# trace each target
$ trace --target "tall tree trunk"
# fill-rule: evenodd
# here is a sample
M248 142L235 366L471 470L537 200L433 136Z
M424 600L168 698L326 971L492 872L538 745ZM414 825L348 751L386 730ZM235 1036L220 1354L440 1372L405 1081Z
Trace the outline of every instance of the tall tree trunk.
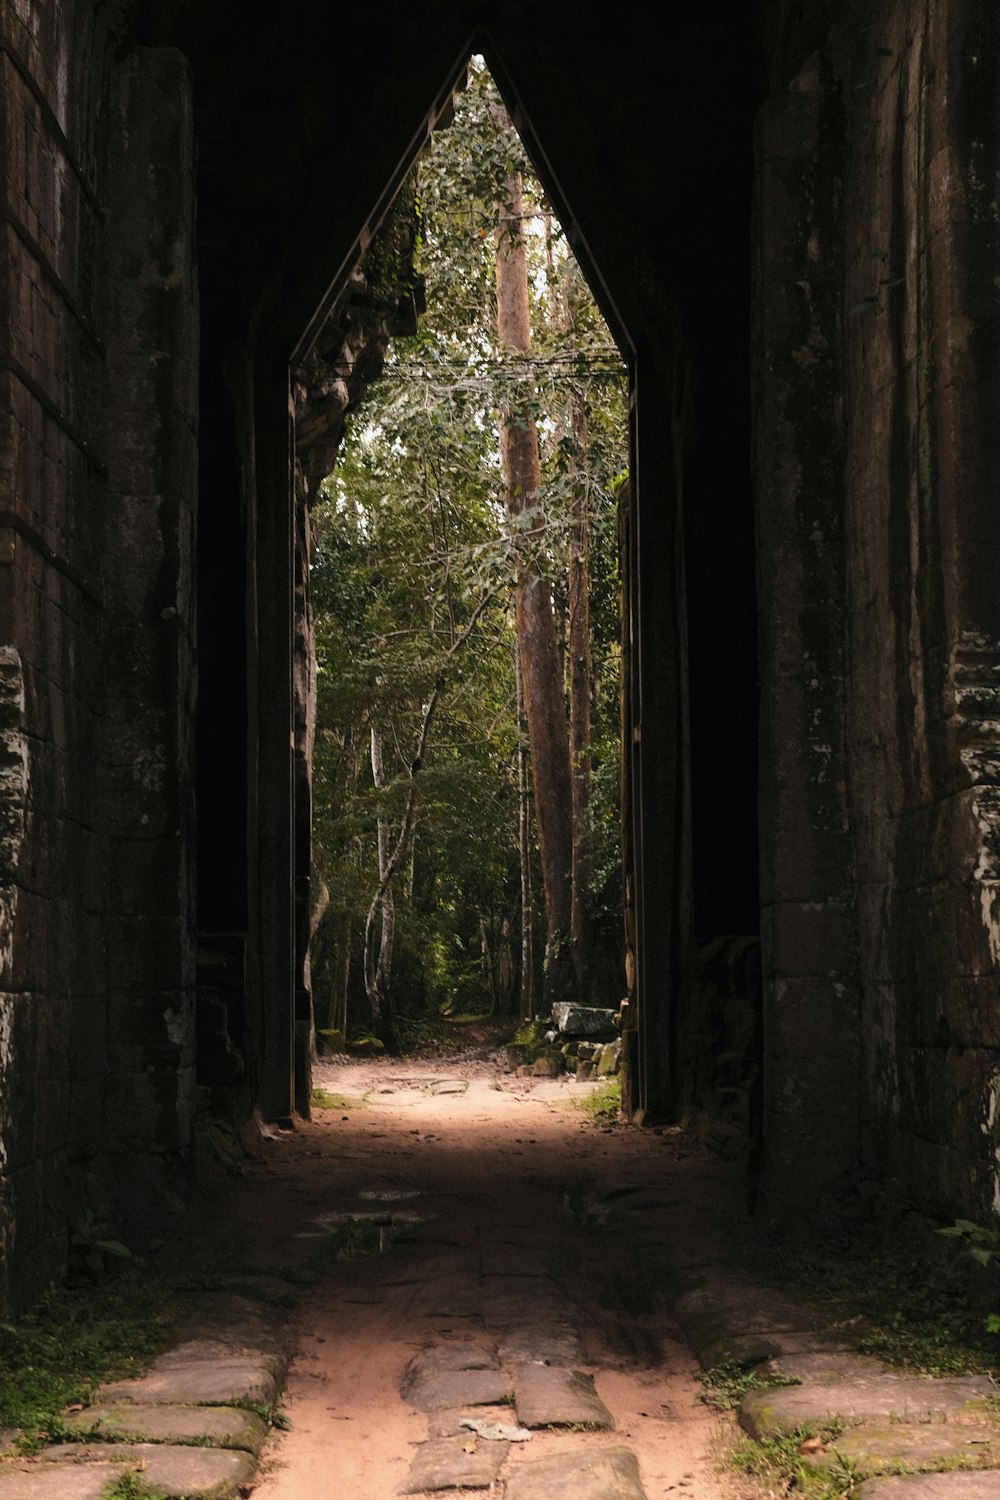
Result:
M591 981L592 926L590 898L593 872L593 851L589 815L592 765L591 736L592 688L592 662L589 608L589 528L587 470L589 438L586 404L581 394L573 394L572 421L575 451L576 491L574 496L569 551L568 587L569 625L570 747L572 771L572 895L571 950L579 999L588 1001Z
M348 1002L351 961L351 930L352 926L351 913L345 910L340 916L337 927L336 948L336 960L331 1009L328 1024L332 1029L339 1030L346 1041L348 1020Z
M537 428L527 404L504 411L501 423L501 451L507 490L507 505L512 518L531 510L534 519L519 535L515 597L515 626L521 662L535 793L535 812L545 897L547 931L544 994L546 1006L572 995L574 978L570 952L572 908L572 800L569 744L565 707L563 666L558 644L550 588L539 567L537 555L544 529L539 507L540 467ZM498 224L496 270L498 333L501 344L528 356L532 351L527 260L522 232L523 200L521 174L507 176Z
M392 877L389 828L387 820L380 816L377 822L377 843L379 882L376 896L369 909L365 935L365 986L376 1032L387 1046L391 1045L393 1030L391 1007L391 976L395 923L395 912ZM371 761L374 786L381 790L385 784L380 731L373 722L370 729ZM376 954L376 929L379 934Z
M517 705L519 821L519 844L521 891L521 957L520 1012L522 1021L530 1021L534 1013L534 957L533 902L530 835L531 831L529 785L529 750L524 705L523 681L519 647L515 644L515 668Z

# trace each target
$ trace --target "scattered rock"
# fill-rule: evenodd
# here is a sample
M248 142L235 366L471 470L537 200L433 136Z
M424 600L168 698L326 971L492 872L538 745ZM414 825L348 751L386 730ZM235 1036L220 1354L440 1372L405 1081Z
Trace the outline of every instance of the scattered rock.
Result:
M619 1073L621 1056L621 1040L606 1043L601 1052L599 1060L595 1060L593 1071L599 1077L609 1077Z
M561 1070L562 1060L561 1056L558 1052L553 1055L545 1054L537 1058L531 1068L531 1075L535 1077L544 1077L553 1078L558 1076Z
M555 1029L565 1037L613 1039L616 1035L615 1010L578 1005L570 1003L556 1003L552 1009L552 1018Z

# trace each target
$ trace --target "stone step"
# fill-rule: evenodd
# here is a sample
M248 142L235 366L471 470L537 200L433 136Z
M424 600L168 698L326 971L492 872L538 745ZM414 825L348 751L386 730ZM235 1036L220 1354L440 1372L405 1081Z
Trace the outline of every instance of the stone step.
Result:
M986 1423L958 1423L936 1422L910 1423L863 1423L849 1429L831 1441L821 1452L806 1457L819 1468L829 1466L839 1454L849 1461L860 1476L867 1477L896 1472L901 1468L917 1470L937 1468L952 1469L980 1467L990 1465L1000 1468L1000 1428Z
M45 1487L24 1488L24 1500L70 1500L90 1500L101 1495L104 1487L130 1469L137 1470L146 1484L168 1500L231 1500L251 1481L256 1469L255 1459L245 1451L165 1444L115 1444L113 1461L108 1459L109 1445L68 1443L45 1449L44 1462L36 1471ZM0 1500L21 1500L21 1490L3 1487L4 1475L0 1475ZM99 1480L96 1488L86 1488L91 1475ZM50 1476L56 1472L63 1487L59 1488Z
M112 1405L95 1406L64 1416L63 1425L71 1431L107 1442L196 1443L219 1448L238 1448L259 1455L268 1434L267 1425L254 1413L237 1407L221 1406L146 1405L124 1402Z
M112 1404L127 1401L144 1405L249 1405L270 1408L277 1400L285 1365L279 1357L257 1350L234 1349L215 1340L196 1340L183 1345L159 1357L144 1376L111 1383L98 1389L95 1395L97 1403Z
M852 1426L889 1419L913 1422L983 1420L987 1413L986 1401L996 1390L986 1376L923 1379L871 1370L858 1358L853 1373L845 1363L839 1378L794 1386L761 1388L748 1393L739 1410L740 1425L757 1441L790 1435L804 1428L820 1428L836 1420Z

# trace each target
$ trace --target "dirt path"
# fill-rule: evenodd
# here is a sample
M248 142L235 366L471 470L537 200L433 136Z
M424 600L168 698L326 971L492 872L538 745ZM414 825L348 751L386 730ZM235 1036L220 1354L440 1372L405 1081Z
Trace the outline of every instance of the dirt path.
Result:
M263 1500L387 1500L407 1485L415 1455L433 1456L427 1436L462 1431L452 1447L499 1450L454 1424L461 1414L513 1423L512 1406L474 1408L460 1399L461 1412L418 1411L400 1393L407 1367L423 1353L448 1366L479 1349L506 1370L566 1364L593 1376L597 1396L611 1414L614 1430L535 1428L529 1441L510 1443L503 1471L508 1489L521 1468L551 1454L566 1479L551 1496L584 1494L573 1468L594 1451L627 1448L635 1454L647 1500L672 1495L727 1500L736 1492L716 1472L720 1419L699 1402L694 1360L671 1322L659 1290L664 1246L682 1230L694 1256L741 1219L725 1170L709 1156L685 1152L680 1135L597 1126L569 1101L582 1099L588 1085L496 1077L484 1064L377 1062L320 1066L316 1084L349 1102L270 1142L227 1208L230 1227L243 1236L249 1267L325 1268L294 1314L296 1350L285 1399L290 1430L275 1436L255 1493Z

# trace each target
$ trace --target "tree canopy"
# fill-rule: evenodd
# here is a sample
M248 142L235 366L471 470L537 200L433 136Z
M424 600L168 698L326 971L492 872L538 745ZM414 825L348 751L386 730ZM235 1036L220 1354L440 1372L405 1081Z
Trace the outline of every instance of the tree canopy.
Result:
M620 880L618 868L618 598L615 490L627 462L622 360L504 114L489 72L475 61L451 127L435 136L417 171L418 269L426 281L427 309L413 338L395 340L382 378L349 422L342 453L314 508L316 542L312 571L318 690L315 778L316 870L330 892L327 978L318 984L318 1025L392 1027L392 1017L516 1006L520 957L519 751L526 735L518 715L514 589L525 555L548 586L561 650L567 651L571 548L583 505L589 537L590 798L587 815L591 855L586 904L594 935L592 995L616 1004L620 989ZM530 353L504 348L497 335L497 214L513 173L524 183L521 238L527 258L532 335ZM509 507L500 444L501 424L512 412L537 430L541 484L517 513ZM383 949L391 925L385 992L376 993L379 943ZM530 851L539 903L530 923L543 934L537 848ZM364 988L366 926L369 932L368 985Z

